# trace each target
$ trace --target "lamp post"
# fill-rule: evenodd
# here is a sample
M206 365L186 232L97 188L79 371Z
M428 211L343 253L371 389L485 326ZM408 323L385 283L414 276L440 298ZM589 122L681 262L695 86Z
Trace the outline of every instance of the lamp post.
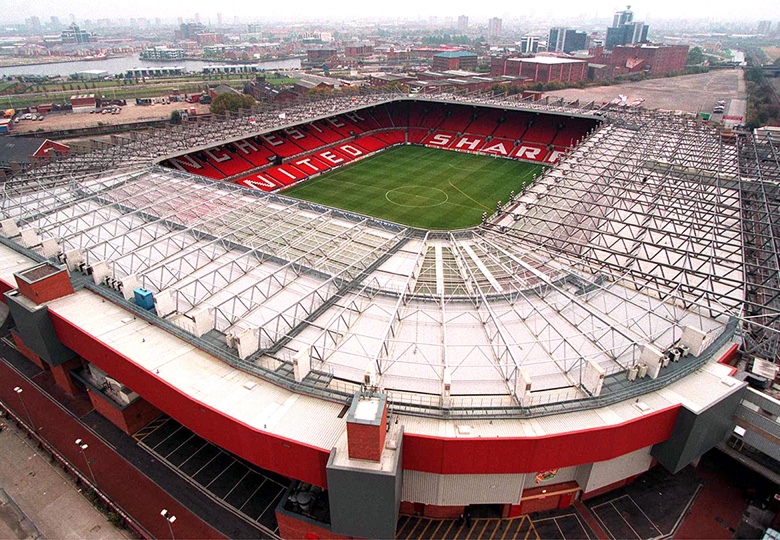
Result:
M74 442L78 447L86 463L95 488L97 488L97 484L95 476L93 471L91 467L91 463L86 455L85 450L88 449L88 444L84 443L82 439L78 439Z
M26 405L22 397L23 389L17 385L14 390L17 394L28 419L30 427L32 430L37 432L37 428L35 426L29 411L26 406Z
M176 520L176 516L171 514L165 509L163 509L160 514L165 520L168 526L170 534L172 540L175 540L174 531L173 533L172 525Z

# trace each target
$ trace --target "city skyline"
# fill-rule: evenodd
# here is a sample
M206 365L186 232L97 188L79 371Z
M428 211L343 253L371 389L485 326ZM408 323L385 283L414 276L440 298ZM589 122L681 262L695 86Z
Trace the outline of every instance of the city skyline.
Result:
M76 2L55 5L43 0L31 0L15 7L12 12L4 11L0 24L18 24L28 17L37 16L44 22L54 15L64 23L88 19L93 20L107 17L129 19L138 17L193 20L197 14L201 21L217 24L220 17L228 24L232 24L237 16L241 20L293 20L308 21L315 19L329 22L368 19L405 20L434 17L457 19L461 14L469 17L469 25L487 24L488 19L496 17L510 20L523 17L566 18L581 16L593 18L611 18L614 12L626 9L627 4L604 0L586 3L564 0L555 3L555 7L496 4L494 8L463 1L432 0L424 3L402 0L394 2L391 6L351 0L328 3L321 3L304 0L293 9L283 4L264 4L262 8L244 1L222 2L217 10L213 3L202 0L195 0L187 4L187 11L183 11L180 4L166 5L144 0L137 1L125 11L118 7L108 13L96 2ZM732 4L715 5L699 0L683 4L667 0L630 4L636 18L650 20L691 19L780 20L780 11L773 0L759 0L737 7Z

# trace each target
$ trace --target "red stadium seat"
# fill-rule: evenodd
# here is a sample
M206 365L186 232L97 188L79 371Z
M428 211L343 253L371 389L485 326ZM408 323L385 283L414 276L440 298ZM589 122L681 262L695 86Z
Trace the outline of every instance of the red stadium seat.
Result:
M253 164L234 153L230 152L228 144L225 147L208 149L201 152L204 157L206 162L226 176L231 176L249 171L250 169L255 168Z
M499 124L498 120L501 118L503 111L496 109L489 109L480 109L473 114L471 123L463 131L471 134L488 136L493 134Z
M165 161L164 165L187 172L209 178L220 180L227 176L210 165L200 156L201 152L194 152L196 153L175 157Z
M551 144L557 132L562 121L562 117L545 114L535 114L532 119L532 123L522 137L523 142L531 142L543 144Z
M270 192L278 189L283 185L262 173L253 173L255 174L248 175L235 180L235 183L253 189L257 189L263 191Z
M387 104L385 106L388 110L391 118L393 127L404 128L413 126L411 114L410 110L412 105L408 102L404 101L399 103Z
M457 133L461 133L466 132L467 128L472 120L473 111L468 108L460 107L462 106L446 107L444 121L440 124L439 129L445 131L449 131Z
M316 137L323 142L323 144L335 143L345 139L345 138L342 134L335 131L329 127L326 122L321 120L307 124L310 134Z
M350 122L346 121L340 116L328 118L322 120L325 126L339 134L343 139L352 136L355 128Z
M438 129L446 118L445 113L445 107L443 104L435 103L425 104L423 111L423 115L420 122L420 127L426 127L430 129Z
M423 140L428 136L429 130L422 128L410 128L408 136L408 143L414 143L421 144Z
M386 106L384 104L370 109L370 113L373 117L377 123L380 128L389 128L394 127L393 119L388 111Z
M238 176L237 183L255 189L272 191L338 167L395 144L418 144L465 152L472 152L540 163L554 163L580 140L597 124L597 120L532 111L483 108L467 105L419 101L399 101L384 104L217 146L165 161L162 165L215 179ZM261 168L259 172L247 173L254 168ZM285 163L277 164L282 157Z
M584 137L593 126L593 121L589 119L573 117L562 119L561 128L557 133L552 142L557 146L568 148L572 148L577 145L580 140Z
M290 165L286 164L272 167L263 172L266 175L283 186L287 186L292 184L307 177L308 175L303 173L295 167Z
M356 133L360 133L368 131L373 131L382 127L373 117L368 110L364 111L359 111L351 113L346 113L341 116L344 120L352 124L357 129Z
M259 135L257 140L262 140L263 145L274 154L283 157L289 157L303 152L303 149L290 140L284 137L281 132L277 131L267 134Z
M401 143L405 142L406 134L406 130L398 129L394 130L379 132L374 134L374 137L381 141L383 141L390 145Z
M375 152L382 149L387 147L388 143L373 136L369 135L366 135L359 138L352 143L364 150L368 153Z
M487 141L486 141L480 149L480 152L486 154L508 157L511 155L516 143L515 140L494 137Z
M318 138L308 132L308 128L305 124L301 126L288 128L281 131L284 137L299 147L304 151L310 151L322 146L324 143Z
M325 172L333 166L325 162L313 155L309 155L307 156L303 156L290 160L288 164L293 166L306 176L310 176L314 174Z
M234 142L229 145L232 149L234 153L249 161L252 165L257 167L261 166L265 166L269 164L274 154L266 148L259 142L253 138Z
M457 134L453 132L445 132L438 130L436 132L430 133L425 136L422 141L423 144L430 146L442 148L447 148L454 142L457 137Z
M511 155L514 159L538 162L544 162L549 152L548 148L544 145L523 142L515 148Z
M500 117L498 125L491 135L496 137L517 140L523 137L528 128L529 121L531 120L531 115L525 112L519 111L505 111L505 114Z

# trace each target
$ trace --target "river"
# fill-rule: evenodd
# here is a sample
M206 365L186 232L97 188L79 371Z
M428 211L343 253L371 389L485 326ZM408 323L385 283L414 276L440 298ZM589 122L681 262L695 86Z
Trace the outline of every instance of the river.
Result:
M195 71L200 72L202 68L207 66L224 64L217 61L210 62L191 60L184 60L169 62L164 62L149 60L140 60L137 55L112 58L103 60L79 61L7 67L0 67L0 76L30 75L67 76L77 72L89 70L105 70L109 75L118 74L124 74L127 70L138 67L161 67L184 66L187 71ZM258 62L254 64L264 69L270 70L283 69L301 69L300 59L294 58L285 60Z

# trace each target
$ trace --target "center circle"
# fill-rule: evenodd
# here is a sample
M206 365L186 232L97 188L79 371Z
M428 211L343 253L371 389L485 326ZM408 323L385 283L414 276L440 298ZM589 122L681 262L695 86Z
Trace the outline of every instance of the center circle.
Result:
M418 185L406 185L387 191L385 196L388 202L402 207L419 208L425 208L438 206L446 203L449 197L444 191L438 188Z

